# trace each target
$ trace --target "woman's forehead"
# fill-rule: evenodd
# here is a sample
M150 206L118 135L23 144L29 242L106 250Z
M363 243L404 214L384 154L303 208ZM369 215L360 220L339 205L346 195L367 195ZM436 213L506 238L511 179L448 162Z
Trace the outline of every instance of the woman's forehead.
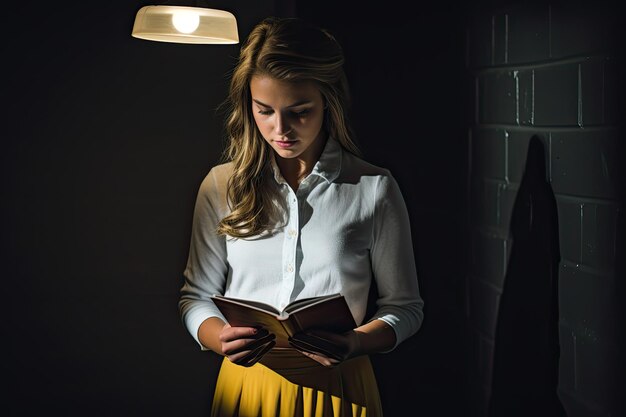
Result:
M291 81L281 80L267 76L253 76L250 83L252 97L266 104L271 104L266 101L287 102L296 102L306 100L311 101L322 97L318 88L314 82L309 80L301 81Z

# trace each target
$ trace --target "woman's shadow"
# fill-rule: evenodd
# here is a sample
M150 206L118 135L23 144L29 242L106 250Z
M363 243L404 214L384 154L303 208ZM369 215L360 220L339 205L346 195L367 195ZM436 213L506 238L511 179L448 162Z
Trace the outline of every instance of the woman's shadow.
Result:
M530 139L525 169L512 212L510 227L512 242L510 256L499 307L495 339L492 392L488 417L558 417L567 416L557 394L559 355L560 351L558 333L559 308L558 303L558 277L560 258L558 220L556 200L550 184L546 178L546 162L544 145L536 135Z

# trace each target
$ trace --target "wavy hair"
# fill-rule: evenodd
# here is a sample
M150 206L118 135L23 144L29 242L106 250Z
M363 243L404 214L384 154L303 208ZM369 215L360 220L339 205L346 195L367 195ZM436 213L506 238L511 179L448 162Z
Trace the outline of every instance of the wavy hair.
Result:
M310 24L298 18L267 17L254 27L241 48L238 60L232 74L228 96L225 102L227 109L226 127L227 143L222 159L226 162L232 162L234 167L233 173L228 182L227 191L230 214L223 218L218 225L218 234L239 238L251 237L273 230L279 222L279 211L276 198L276 186L270 181L272 177L271 158L272 149L259 132L252 113L251 102L250 81L255 74L289 82L312 81L318 87L326 106L323 125L329 137L338 141L345 150L360 156L347 116L350 100L348 85L343 67L345 59L341 46L328 31Z

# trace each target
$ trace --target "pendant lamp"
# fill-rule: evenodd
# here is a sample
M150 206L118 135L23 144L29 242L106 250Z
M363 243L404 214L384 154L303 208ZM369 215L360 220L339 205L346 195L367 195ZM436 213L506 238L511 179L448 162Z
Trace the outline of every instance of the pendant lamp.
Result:
M239 42L236 17L231 13L226 11L201 7L161 5L152 5L140 8L136 15L132 32L132 37L154 41L191 44L235 44Z

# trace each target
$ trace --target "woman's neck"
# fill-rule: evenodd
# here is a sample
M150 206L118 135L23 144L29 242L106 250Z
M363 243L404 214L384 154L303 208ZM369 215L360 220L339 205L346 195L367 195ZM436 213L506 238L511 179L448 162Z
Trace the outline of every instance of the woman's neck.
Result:
M327 138L325 135L317 139L304 153L295 158L283 158L277 155L276 156L276 162L283 177L295 192L298 189L300 182L310 174L321 155L325 146Z

